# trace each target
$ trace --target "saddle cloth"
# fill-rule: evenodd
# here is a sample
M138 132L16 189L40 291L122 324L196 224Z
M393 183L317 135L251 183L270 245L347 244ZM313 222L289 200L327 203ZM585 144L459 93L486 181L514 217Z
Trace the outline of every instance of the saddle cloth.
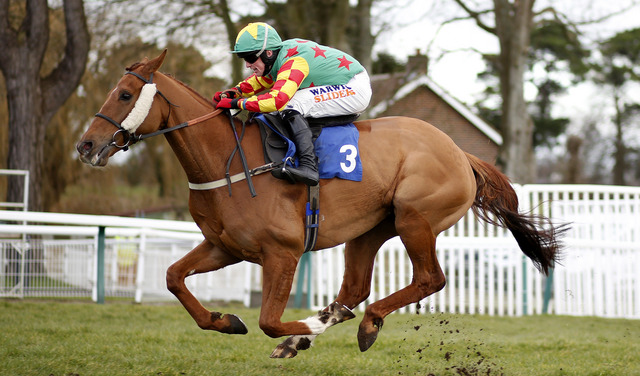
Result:
M334 121L323 119L308 119L314 140L315 150L318 161L319 174L321 179L330 179L335 177L348 180L357 181L362 181L362 166L358 149L359 134L353 122L354 117L349 117L345 124L344 117ZM263 142L265 163L278 162L286 163L297 166L297 160L295 160L295 144L290 140L291 136L287 128L279 116L267 114L259 114L254 117L259 125ZM281 169L274 169L271 174L277 178L288 179L287 175L283 174Z

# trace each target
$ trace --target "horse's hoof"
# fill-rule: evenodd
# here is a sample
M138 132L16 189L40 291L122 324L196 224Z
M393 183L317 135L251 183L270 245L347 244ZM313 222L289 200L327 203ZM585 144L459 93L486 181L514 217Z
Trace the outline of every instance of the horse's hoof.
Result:
M339 323L355 318L356 316L349 308L337 302L333 302L327 309L332 315L337 318L337 323Z
M226 315L228 318L230 326L230 333L228 334L239 334L243 335L248 333L248 329L243 321L237 316L233 314L229 314L231 315Z
M375 342L377 338L379 331L383 324L382 319L375 319L373 325L368 325L363 322L359 328L358 335L357 335L360 351L363 352L367 351Z
M288 358L292 358L296 356L298 352L297 351L297 350L293 348L288 346L283 342L276 347L270 356L270 358L279 358L283 359Z
M216 326L215 330L227 334L241 334L243 335L248 333L248 329L243 321L237 316L233 314L222 314L218 312L211 312L211 320Z
M299 351L306 350L310 348L315 337L315 336L295 335L291 336L277 346L270 356L272 358L292 358L296 356Z
M373 328L375 329L369 333L365 333L363 330L359 330L357 335L359 347L361 352L364 352L368 350L375 342L377 338L378 333L378 329Z

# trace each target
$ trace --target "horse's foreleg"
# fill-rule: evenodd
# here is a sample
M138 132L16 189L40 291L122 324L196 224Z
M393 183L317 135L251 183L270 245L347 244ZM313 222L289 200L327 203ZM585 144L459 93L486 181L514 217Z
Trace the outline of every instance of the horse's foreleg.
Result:
M305 320L300 321L282 322L281 318L288 300L298 259L294 254L284 249L265 254L263 261L263 294L259 325L266 335L274 338L287 335L296 335L305 336L309 341L303 339L297 343L288 345L286 349L293 349L291 353L285 353L276 349L271 357L293 357L296 353L296 348L301 349L311 342L314 336L323 332L330 324L330 314L324 315L320 313Z
M168 289L174 294L197 323L200 328L209 330L213 330L229 334L246 334L247 330L246 326L237 316L208 311L191 293L187 288L185 284L185 278L191 275L201 273L217 270L226 266L242 261L227 254L206 240L199 245L183 257L168 268L166 276L167 284Z
M365 311L365 315L359 327L358 338L360 350L365 351L375 342L379 330L382 326L384 318L390 313L409 304L418 302L428 296L442 289L446 281L443 273L436 258L435 237L428 222L416 211L410 209L401 215L397 213L396 228L406 248L407 253L413 264L413 276L411 284L389 296L368 306Z
M392 217L388 218L373 229L357 238L346 243L345 248L345 270L342 285L337 298L333 303L315 316L315 320L323 320L333 325L355 317L351 310L363 301L369 296L375 257L381 245L390 238L396 235ZM306 350L311 346L317 335L295 335L288 338L276 347L271 357L286 358L295 356L299 350Z
M295 256L289 251L285 249L281 249L269 253L265 253L263 260L263 278L261 311L259 321L260 328L269 336L274 338L290 334L312 334L310 328L305 324L301 322L297 322L282 323L281 318L289 298L290 293L296 268L299 258Z

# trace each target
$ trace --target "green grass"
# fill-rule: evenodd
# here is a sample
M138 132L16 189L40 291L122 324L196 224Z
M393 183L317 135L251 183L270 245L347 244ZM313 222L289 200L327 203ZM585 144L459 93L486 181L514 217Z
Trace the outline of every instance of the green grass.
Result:
M520 318L438 314L420 315L392 315L387 318L376 343L365 353L359 352L356 337L361 312L355 320L338 325L317 338L314 347L289 360L270 359L269 354L281 340L267 337L258 328L258 310L232 306L223 307L219 311L239 314L249 328L249 335L233 336L200 330L180 305L139 305L109 302L105 304L14 301L0 301L0 375L50 375L59 376L82 375L402 375L640 375L640 320L627 320L545 316L533 316ZM284 314L287 321L311 316L311 311L289 310Z
M79 289L73 285L57 279L42 275L32 277L28 278L27 285L24 290L45 289L49 288L64 289ZM4 278L4 280L0 286L7 290L10 290L20 281L18 277L8 276Z

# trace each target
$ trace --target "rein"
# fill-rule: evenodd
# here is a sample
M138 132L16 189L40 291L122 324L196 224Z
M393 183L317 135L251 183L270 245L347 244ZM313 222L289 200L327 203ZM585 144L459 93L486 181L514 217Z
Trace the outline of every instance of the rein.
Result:
M244 133L244 122L243 125L243 131L239 138L234 125L232 113L228 112L231 128L235 137L236 145L227 163L226 174L225 178L211 182L198 184L189 182L189 188L195 190L208 190L218 188L227 185L229 189L229 194L231 197L231 185L232 183L246 179L248 183L251 196L255 197L257 194L253 185L251 177L278 168L274 163L261 166L250 170L248 166L245 154L241 146L241 140ZM132 133L120 123L108 116L101 113L96 113L95 116L106 120L119 129L112 135L112 139L109 145L127 151L130 146L145 139L177 130L203 122L213 118L225 111L218 109L204 115L171 127L165 128L151 133L140 135L135 135L135 129ZM243 173L230 176L229 171L231 161L237 150L241 160L243 169ZM171 113L171 107L180 107L174 104L161 92L153 87L155 91L153 95L158 94L169 104L169 115L165 121L166 126ZM153 73L151 73L149 81L136 72L129 71L124 74L130 74L140 79L147 85L153 85ZM122 144L118 144L115 137L121 132L124 140ZM148 114L150 106L146 109L145 118ZM143 117L140 122L144 121Z
M111 143L109 145L122 149L123 151L127 151L130 146L138 142L148 138L177 130L206 121L218 115L224 111L221 110L216 110L212 112L172 127L162 129L148 134L140 135L136 135L135 132L132 133L121 125L121 124L110 117L101 113L96 113L95 116L106 120L118 128L118 130L113 134ZM151 73L149 81L138 73L129 71L124 74L130 74L138 78L147 84L153 84L153 73ZM169 110L170 112L172 107L180 107L168 100L168 98L158 90L155 94L160 95L169 105ZM116 136L121 132L124 140L122 145L117 143ZM168 119L164 122L168 124Z

